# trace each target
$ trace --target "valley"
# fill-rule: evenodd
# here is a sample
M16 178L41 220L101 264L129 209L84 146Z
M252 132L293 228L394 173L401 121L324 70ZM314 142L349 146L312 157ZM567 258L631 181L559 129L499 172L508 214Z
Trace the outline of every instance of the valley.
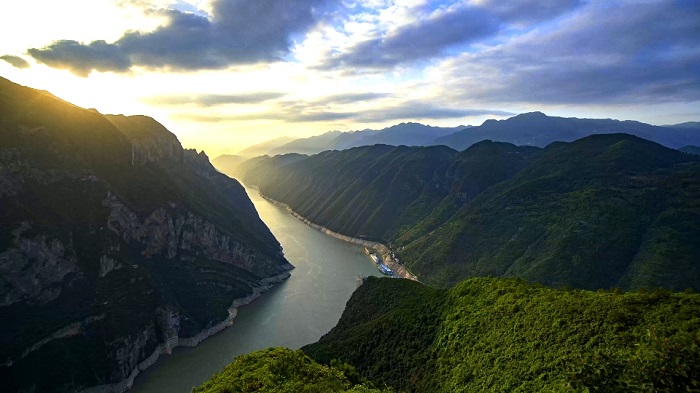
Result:
M357 275L372 276L381 276L361 246L351 244L328 236L306 225L280 207L276 206L259 196L255 190L246 189L261 217L282 245L285 256L295 267L291 277L250 304L240 309L230 328L206 340L194 348L175 349L172 355L164 357L137 378L130 392L138 393L177 392L188 393L192 387L199 385L232 361L233 357L269 347L279 346L296 349L316 341L337 323L348 299L357 286Z
M700 389L700 296L700 245L700 156L695 154L695 127L656 127L634 122L549 117L535 112L454 132L407 123L375 132L393 135L404 128L463 137L518 125L504 135L531 138L540 123L546 138L524 145L488 140L465 142L465 147L368 144L337 150L252 157L222 156L216 170L205 153L183 148L178 139L160 123L146 116L105 115L78 107L47 93L0 79L0 218L0 317L4 322L0 346L0 377L11 392L142 392L315 391L391 392L514 391L675 391ZM384 278L369 253L377 252L398 278ZM555 134L548 127L564 130L572 140L545 142ZM276 140L277 150L295 141ZM591 124L604 132L589 135Z

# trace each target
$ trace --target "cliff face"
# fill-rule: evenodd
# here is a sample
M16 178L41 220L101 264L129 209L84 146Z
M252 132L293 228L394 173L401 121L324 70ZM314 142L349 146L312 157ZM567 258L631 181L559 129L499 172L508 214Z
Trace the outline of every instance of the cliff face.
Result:
M205 154L184 150L175 136L154 120L146 117L106 116L67 104L47 93L25 88L0 78L0 319L4 320L0 348L0 375L4 391L82 391L111 392L127 390L136 375L176 346L190 346L230 325L240 305L247 303L276 283L287 278L292 267L283 257L280 245L262 222L241 185L214 170Z

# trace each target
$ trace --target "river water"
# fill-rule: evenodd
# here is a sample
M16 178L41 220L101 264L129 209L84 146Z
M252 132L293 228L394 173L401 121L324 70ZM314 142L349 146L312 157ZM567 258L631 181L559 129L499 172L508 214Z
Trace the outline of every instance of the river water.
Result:
M295 349L317 340L337 323L348 299L356 288L357 274L381 276L362 247L333 238L309 227L294 217L287 211L265 200L254 189L246 189L260 216L281 244L286 257L296 268L289 279L277 285L250 304L240 308L232 326L192 348L176 348L171 355L162 355L158 362L137 377L130 393L189 393L192 387L199 385L232 361L234 356L273 346L282 346Z

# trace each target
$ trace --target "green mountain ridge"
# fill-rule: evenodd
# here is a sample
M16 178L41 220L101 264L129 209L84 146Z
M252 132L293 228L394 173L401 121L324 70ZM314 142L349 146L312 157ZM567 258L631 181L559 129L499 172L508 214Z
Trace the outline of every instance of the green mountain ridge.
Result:
M183 149L175 136L150 117L105 115L69 104L51 95L0 79L0 306L4 332L0 340L1 377L4 391L75 391L102 384L108 392L127 390L137 373L159 355L179 345L193 345L230 323L230 308L247 301L289 275L290 264L283 258L280 245L259 217L241 185L215 170L204 153Z
M521 165L528 160L537 149L528 147L520 148L507 144L485 142L460 154L444 146L416 147L377 145L338 151L328 151L309 157L301 155L284 155L272 157L260 157L246 161L233 171L227 173L261 189L265 195L288 204L302 215L335 231L357 237L383 240L390 239L405 228L414 226L437 204L460 206L484 189L519 170ZM488 157L494 152L504 159L496 163ZM474 177L465 177L463 173L479 173ZM487 167L493 169L485 175Z
M700 166L697 159L639 138L622 134L612 134L587 137L571 143L552 144L518 174L488 190L462 209L439 229L403 246L401 254L407 264L426 282L441 285L454 283L465 277L489 275L518 277L548 285L591 289L619 287L624 289L661 286L678 290L700 287L698 250L691 239L699 233L697 203L700 191Z
M544 391L656 391L660 392L693 391L700 389L700 327L699 323L700 295L675 293L660 290L653 292L586 291L582 290L564 291L529 284L513 279L473 278L460 283L448 290L436 290L412 281L370 278L352 295L337 326L317 342L301 349L323 365L335 360L348 363L377 386L388 385L400 392Z
M466 278L487 275L517 277L558 287L565 286L590 289L619 287L625 289L662 286L671 289L700 288L700 251L692 239L700 235L698 203L700 196L700 166L698 158L628 134L592 135L570 143L556 142L542 149L488 141L477 143L460 153L445 147L396 147L381 145L326 152L311 156L260 157L243 163L230 174L258 187L264 195L285 203L301 215L336 232L390 244L402 262L425 283L448 287Z
M536 391L575 392L672 392L700 390L700 294L674 293L662 290L623 293L619 291L556 290L514 279L492 278L474 278L461 282L449 290L432 288L412 281L370 277L352 295L337 326L319 340L296 352L280 348L273 348L238 357L222 371L193 392L266 391L296 391L319 392L373 391L376 385L393 392L532 392Z

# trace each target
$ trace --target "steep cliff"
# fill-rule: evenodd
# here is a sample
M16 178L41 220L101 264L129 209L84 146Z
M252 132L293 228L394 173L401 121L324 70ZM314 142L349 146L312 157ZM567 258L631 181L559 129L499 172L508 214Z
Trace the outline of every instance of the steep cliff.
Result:
M175 136L154 120L146 117L107 116L71 105L45 92L26 88L0 78L0 298L0 317L3 321L3 334L0 338L0 377L5 391L122 391L128 388L136 375L178 345L193 345L231 324L239 306L252 300L274 283L287 278L292 267L284 258L279 244L259 217L241 185L214 170L205 154L183 149Z

